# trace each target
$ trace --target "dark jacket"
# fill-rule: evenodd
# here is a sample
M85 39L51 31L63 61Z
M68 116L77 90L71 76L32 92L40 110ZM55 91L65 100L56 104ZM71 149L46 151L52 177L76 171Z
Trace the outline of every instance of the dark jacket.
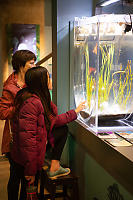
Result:
M27 175L35 175L37 171L37 170L41 170L42 165L43 166L46 148L47 139L47 135L51 140L51 143L54 142L52 138L52 130L54 126L61 126L74 120L77 118L77 113L73 110L71 110L65 113L58 115L57 112L57 108L51 101L51 105L53 112L57 115L52 119L51 124L50 131L51 132L47 133L44 118L44 110L41 102L39 98L35 95L33 95L33 96L26 100L22 106L20 110L19 117L16 121L16 119L13 120L12 133L13 131L13 145L12 149L11 154L13 160L21 165L23 165L25 169L24 174Z

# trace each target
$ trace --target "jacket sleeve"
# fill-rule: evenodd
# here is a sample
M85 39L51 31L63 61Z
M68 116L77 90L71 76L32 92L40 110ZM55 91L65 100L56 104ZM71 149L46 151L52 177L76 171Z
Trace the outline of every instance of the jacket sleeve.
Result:
M62 126L66 124L75 120L76 118L77 120L77 115L75 111L76 110L70 110L67 112L56 116L54 124L54 126L58 127L56 126Z
M19 120L19 144L18 144L20 147L20 158L22 157L23 161L24 159L25 167L24 174L27 175L35 175L37 170L37 144L36 140L37 134L37 121L38 111L37 107L34 103L30 102L25 102L20 111Z
M15 109L13 105L15 96L15 94L11 93L13 92L7 89L3 89L2 96L0 98L0 120L11 119Z
M51 100L51 106L54 114L57 115L58 115L58 112L57 107Z

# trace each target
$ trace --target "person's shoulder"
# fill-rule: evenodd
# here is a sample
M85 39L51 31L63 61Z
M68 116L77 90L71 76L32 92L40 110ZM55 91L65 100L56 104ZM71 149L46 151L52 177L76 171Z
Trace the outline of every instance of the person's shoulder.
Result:
M56 107L56 106L51 100L51 106Z
M16 88L17 86L16 77L15 79L15 75L13 72L7 79L4 83L3 86L3 88L8 89L12 88L11 89L13 88L11 87L15 88L14 87Z
M3 93L6 92L7 92L14 96L15 97L17 93L20 89L17 85L17 83L15 80L14 72L13 75L12 73L4 83L3 86Z
M21 105L20 113L26 115L28 114L33 115L37 115L37 116L44 112L43 105L42 107L41 100L36 96L34 95L25 100L22 106Z
M35 94L34 94L28 99L33 102L40 103L41 101L39 97Z
M51 101L51 107L52 109L54 114L57 115L58 114L58 110L56 105Z
M24 103L25 104L29 104L35 107L37 107L41 109L43 108L40 98L36 95L34 93L32 96L27 99Z
M15 73L13 71L13 73L8 76L8 77L4 82L4 84L7 84L11 82L15 79Z
M52 109L56 109L57 111L57 107L51 100L51 105Z

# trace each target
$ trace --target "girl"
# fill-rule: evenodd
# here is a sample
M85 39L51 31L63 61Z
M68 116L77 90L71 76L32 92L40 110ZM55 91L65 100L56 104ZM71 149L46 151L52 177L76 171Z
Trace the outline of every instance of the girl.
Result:
M51 163L49 174L50 178L54 178L59 176L66 175L70 173L70 168L64 168L60 166L60 156L64 146L64 140L62 145L59 144L62 143L63 131L59 139L54 136L58 133L56 131L59 127L65 129L66 129L65 125L70 122L77 118L77 113L81 111L85 106L85 102L81 103L75 110L71 110L65 113L58 115L57 112L57 108L51 100L49 90L51 86L49 74L46 68L39 66L38 67L29 69L25 75L25 82L27 87L19 91L15 99L15 112L14 119L12 120L13 144L11 154L16 170L16 172L20 174L25 177L30 184L34 182L37 171L40 171L44 163L44 159L45 155L47 140L48 140L53 148L57 152L59 151L59 155L55 156Z

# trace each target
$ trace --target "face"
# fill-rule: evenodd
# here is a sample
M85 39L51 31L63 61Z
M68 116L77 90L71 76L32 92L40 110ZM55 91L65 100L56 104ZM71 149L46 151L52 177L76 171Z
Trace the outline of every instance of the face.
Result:
M47 73L48 81L48 89L51 90L52 90L52 80L49 76L49 73Z
M25 67L24 65L24 70L25 72L29 69L33 67L35 67L35 63L34 59L31 60L26 62Z
M21 67L20 70L21 73L25 74L27 70L33 67L35 67L35 63L34 59L27 61L24 67Z

